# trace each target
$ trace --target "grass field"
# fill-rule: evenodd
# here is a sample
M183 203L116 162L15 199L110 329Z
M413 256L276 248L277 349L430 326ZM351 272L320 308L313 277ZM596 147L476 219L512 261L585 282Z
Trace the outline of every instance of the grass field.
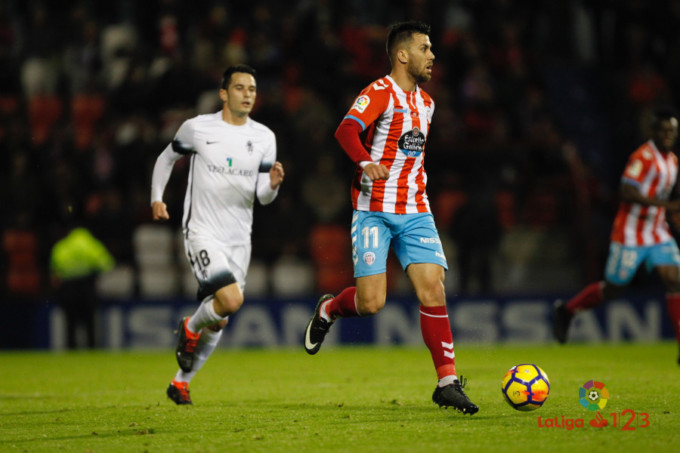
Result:
M481 408L473 417L434 407L430 399L436 381L427 349L329 348L312 357L300 350L218 350L192 383L193 406L176 406L165 397L165 389L176 369L172 352L89 352L78 353L0 352L2 383L0 390L0 451L58 452L304 452L345 451L350 452L539 451L677 451L680 444L680 368L677 364L677 346L673 343L546 346L508 345L484 346L456 344L458 372L469 377L467 393ZM508 367L525 361L541 365L553 383L550 397L541 409L523 414L512 409L501 399L500 382ZM602 414L611 424L599 429L588 425L596 413L585 410L579 403L578 390L590 378L604 382L611 396ZM562 421L584 419L584 428L539 427L539 416L543 425ZM614 427L612 413L624 413L618 427ZM631 418L631 409L636 415L626 430L621 429Z

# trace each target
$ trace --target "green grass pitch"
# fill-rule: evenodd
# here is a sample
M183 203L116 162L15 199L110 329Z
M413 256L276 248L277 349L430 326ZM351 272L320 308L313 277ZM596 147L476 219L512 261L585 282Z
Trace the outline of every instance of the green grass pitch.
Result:
M430 399L436 381L428 350L424 348L399 348L351 347L322 349L316 356L309 356L302 350L218 350L191 384L194 406L176 406L165 397L165 388L176 370L172 351L51 353L43 352L0 352L0 452L360 452L595 451L678 451L680 440L680 373L675 342L655 344L499 345L455 345L458 371L469 378L466 392L481 410L472 417L436 407ZM550 377L552 388L546 404L535 412L520 413L512 409L503 401L499 386L505 371L513 365L526 362L539 364ZM596 415L579 405L578 389L590 379L603 382L611 395L601 414L610 424L602 429L588 424ZM585 422L583 428L566 429L569 420ZM611 414L617 413L617 427Z

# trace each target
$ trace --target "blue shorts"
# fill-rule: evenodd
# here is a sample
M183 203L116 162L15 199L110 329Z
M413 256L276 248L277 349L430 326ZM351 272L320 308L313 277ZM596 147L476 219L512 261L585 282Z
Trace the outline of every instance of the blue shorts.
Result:
M441 265L444 269L448 269L440 238L431 213L405 214L397 214L354 210L351 227L352 255L354 266L354 278L378 274L386 272L386 262L391 245L404 270L412 263L432 263Z
M605 280L612 284L620 286L626 286L631 281L640 265L644 262L648 271L652 271L654 267L666 265L673 266L680 266L680 253L676 241L672 239L670 241L660 244L649 246L627 246L614 242L610 243L610 250L606 265L605 274Z

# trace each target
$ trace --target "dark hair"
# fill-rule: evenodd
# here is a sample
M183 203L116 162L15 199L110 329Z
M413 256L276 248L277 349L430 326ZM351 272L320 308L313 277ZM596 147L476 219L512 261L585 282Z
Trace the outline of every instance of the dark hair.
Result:
M652 131L658 131L661 125L661 122L665 121L669 121L673 118L678 118L677 111L673 108L669 106L663 106L655 109L652 115L651 123L651 127Z
M237 65L233 65L229 67L224 71L221 82L220 87L222 89L227 89L228 86L234 73L246 73L256 77L256 73L255 69L247 65L243 64L239 64Z
M418 33L428 35L430 34L430 26L420 21L407 21L405 22L401 22L390 25L386 43L386 50L391 62L392 60L392 54L399 43L411 39L413 34Z

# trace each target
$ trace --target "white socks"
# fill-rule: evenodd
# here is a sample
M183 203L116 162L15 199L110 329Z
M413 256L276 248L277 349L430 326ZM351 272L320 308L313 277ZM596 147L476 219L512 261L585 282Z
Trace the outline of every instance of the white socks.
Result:
M450 375L444 377L438 381L438 386L440 387L444 387L448 385L452 384L458 379L456 375Z
M189 383L191 380L207 360L217 346L222 335L223 329L216 332L214 330L205 328L202 332L195 351L195 355L193 367L191 371L187 373L180 369L176 374L174 380L180 382L185 382Z
M200 332L203 327L210 325L223 320L224 318L217 314L214 309L213 304L214 299L210 297L210 299L203 301L199 306L194 314L190 318L187 323L187 327L190 331L195 333Z

